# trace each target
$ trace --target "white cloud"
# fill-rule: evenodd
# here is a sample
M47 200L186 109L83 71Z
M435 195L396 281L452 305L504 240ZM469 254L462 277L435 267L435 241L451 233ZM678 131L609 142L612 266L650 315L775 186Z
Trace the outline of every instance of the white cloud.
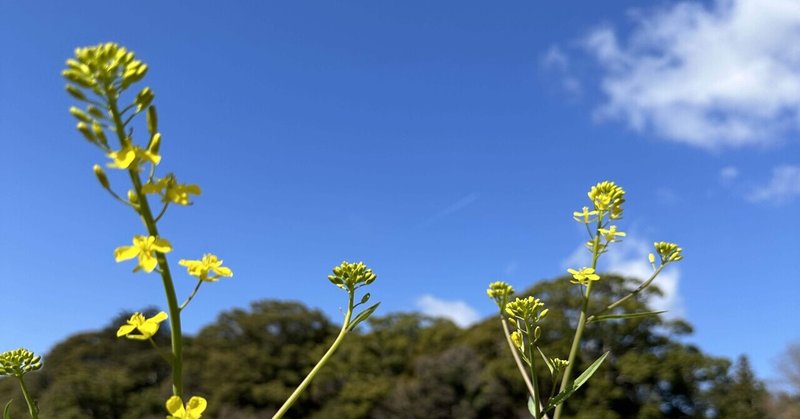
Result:
M644 281L649 278L653 271L648 261L647 255L652 252L652 244L633 234L629 234L624 241L610 246L609 251L600 258L600 263L598 267L599 272L607 272ZM663 295L658 297L652 297L648 302L649 306L655 310L664 310L668 312L663 315L669 318L679 318L685 316L685 310L679 291L680 270L674 265L667 268L652 282L662 291ZM591 255L582 245L564 260L565 269L569 267L578 268L591 265Z
M475 323L480 319L478 312L464 301L454 300L446 300L440 299L429 294L417 298L416 305L423 314L434 317L440 317L449 319L459 326L463 328Z
M546 70L558 74L561 80L561 87L567 92L573 95L577 95L581 93L582 87L579 79L574 76L570 68L570 62L568 56L564 53L560 47L556 45L552 45L542 57L541 62L542 67Z
M700 2L680 2L661 9L634 15L635 25L629 36L621 42L613 28L605 27L594 30L585 40L585 46L594 54L604 71L601 87L608 101L596 111L598 118L622 119L635 131L651 131L666 139L708 149L773 143L787 132L798 133L800 126L800 0L715 0L709 7Z
M732 166L726 166L721 169L719 175L722 182L727 184L737 179L739 175L739 171L736 167Z
M774 168L772 173L772 177L768 183L754 189L746 198L752 202L760 202L767 201L778 204L785 202L800 195L800 166L785 165Z

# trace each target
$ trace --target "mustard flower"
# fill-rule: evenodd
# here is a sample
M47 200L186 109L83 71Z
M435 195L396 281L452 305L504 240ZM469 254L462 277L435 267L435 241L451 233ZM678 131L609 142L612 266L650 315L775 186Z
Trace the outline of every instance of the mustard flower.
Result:
M594 220L590 217L597 215L598 211L595 210L589 211L588 207L583 207L583 210L580 212L573 212L573 218L577 221L582 223L587 224Z
M572 269L568 269L568 272L574 277L569 281L576 284L586 285L590 281L596 281L600 279L600 276L596 274L594 268L585 267L579 270Z
M126 144L122 149L108 153L108 156L112 161L106 165L110 168L121 169L127 169L132 168L138 170L138 165L143 162L149 162L155 165L160 164L161 156L149 149L143 149L137 146L129 144Z
M223 261L219 259L216 255L208 253L210 254L204 254L201 260L188 260L182 259L179 261L179 265L187 267L187 271L189 275L196 277L200 280L204 281L215 282L222 277L232 277L233 273L230 268L222 266ZM212 276L208 274L212 272Z
M682 253L682 248L678 247L678 245L674 243L664 242L655 242L654 246L657 252L661 258L662 264L671 262L675 261L679 261L683 259Z
M371 269L366 266L363 262L351 263L344 261L340 265L333 268L333 275L329 275L328 279L336 286L349 291L352 291L361 286L370 284L377 278Z
M0 377L5 376L12 376L21 377L26 373L40 369L42 366L41 356L37 356L33 353L23 348L0 353Z
M621 206L625 201L624 197L625 191L613 182L609 181L604 181L592 186L588 194L589 199L593 202L595 210L602 211L611 210L611 219L616 219L620 218L622 214L622 210Z
M151 182L144 185L141 190L145 193L154 193L162 195L162 202L171 202L180 205L190 205L190 195L201 195L201 188L195 184L180 184L172 173L154 183Z
M625 237L626 233L617 230L617 226L613 225L607 229L603 228L599 228L598 231L605 239L608 243L615 242L617 237Z
M117 337L125 336L130 339L139 340L145 340L149 339L156 334L159 329L159 323L162 322L168 318L167 314L163 311L150 318L146 319L142 314L137 312L132 315L125 325L120 326L117 332ZM139 334L131 334L135 331L139 331Z
M185 406L180 396L171 396L166 403L166 409L171 414L167 416L167 419L200 419L207 406L207 402L203 397L195 396L191 397Z
M490 285L487 291L487 295L496 302L501 311L504 309L509 297L513 295L514 293L512 286L505 282L499 281L488 284Z
M132 259L138 256L138 264L134 271L141 269L149 273L154 270L158 262L153 252L167 253L172 250L171 244L165 239L153 236L140 236L138 235L133 238L133 246L123 246L116 248L114 252L116 262Z

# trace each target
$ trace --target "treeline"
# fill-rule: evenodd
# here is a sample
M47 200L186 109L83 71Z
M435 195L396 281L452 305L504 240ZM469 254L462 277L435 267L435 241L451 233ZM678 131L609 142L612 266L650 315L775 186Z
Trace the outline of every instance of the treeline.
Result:
M347 340L287 417L300 418L528 418L525 388L517 373L497 319L493 317L462 331L450 321L413 314L391 314L373 319ZM800 403L797 396L771 397L755 377L744 357L736 362L708 355L682 339L693 331L688 323L651 317L633 320L590 323L580 356L581 368L607 350L612 353L600 370L570 401L566 417L590 419L637 418L733 418L796 417ZM234 419L270 417L315 363L338 333L338 327L320 312L296 303L265 300L251 304L251 309L226 312L186 342L186 393L205 396L210 405L204 417ZM29 375L29 387L39 400L42 418L73 419L162 418L166 415L162 403L170 394L170 370L162 358L143 343L116 338L115 331L129 315L121 315L102 330L73 336L52 348L41 371ZM544 351L552 356L566 355L580 297L564 278L538 284L524 294L534 294L552 308L543 331ZM626 294L636 281L604 276L592 291L598 308ZM22 400L14 382L0 381L1 400ZM625 311L646 311L646 298L659 291L651 287L643 298L626 301ZM170 344L167 330L162 329L156 339L165 348ZM23 417L22 403L15 403L14 417Z

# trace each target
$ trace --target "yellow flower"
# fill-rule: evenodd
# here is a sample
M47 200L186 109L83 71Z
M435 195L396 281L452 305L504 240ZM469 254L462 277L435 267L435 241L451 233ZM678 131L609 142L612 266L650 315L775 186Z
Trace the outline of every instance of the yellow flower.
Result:
M170 174L154 183L147 183L142 188L143 193L156 193L162 195L162 202L172 202L179 205L190 205L190 195L200 195L201 191L199 186L195 184L179 184L173 174Z
M591 217L598 214L598 211L595 210L589 211L588 207L583 207L582 212L573 212L573 217L576 221L581 222L587 224L592 221Z
M179 261L179 265L187 267L188 274L204 281L216 282L220 277L233 277L232 269L222 266L223 261L218 259L217 255L211 254L204 254L201 260L187 260L183 259ZM210 277L209 273L214 273Z
M600 279L600 276L596 274L593 268L585 267L579 270L572 269L568 269L568 272L574 277L569 281L576 284L584 285L589 281L596 281Z
M521 350L523 349L523 341L521 333L518 331L513 331L510 336L513 343Z
M204 398L197 396L191 397L186 405L184 405L182 399L177 396L171 396L166 403L166 409L170 414L166 419L200 419L207 406L207 402Z
M159 328L159 323L167 319L167 314L163 311L146 320L142 314L137 312L133 314L126 324L121 326L117 332L117 337L125 336L130 339L141 340L147 340L156 334ZM138 330L139 334L131 334L131 333Z
M165 239L152 236L134 236L132 246L122 246L115 249L114 254L117 262L131 259L138 256L138 264L134 271L135 272L141 269L149 273L153 271L157 265L157 260L153 252L167 253L172 250L171 244Z
M607 229L603 228L599 228L598 231L605 239L609 243L617 241L615 237L625 237L626 233L619 231L617 231L617 227L612 225Z
M108 153L108 157L113 161L107 165L110 168L123 169L127 169L131 168L138 169L138 165L143 162L148 161L155 165L160 163L161 157L156 153L148 149L146 150L130 144L126 144L121 150Z
M662 264L679 261L683 259L682 253L682 249L677 244L668 242L655 242L654 246L657 252L661 258Z
M612 219L620 218L622 214L622 210L621 206L625 201L624 197L625 191L613 182L609 181L604 181L592 186L588 196L593 203L595 209L601 211L611 210Z

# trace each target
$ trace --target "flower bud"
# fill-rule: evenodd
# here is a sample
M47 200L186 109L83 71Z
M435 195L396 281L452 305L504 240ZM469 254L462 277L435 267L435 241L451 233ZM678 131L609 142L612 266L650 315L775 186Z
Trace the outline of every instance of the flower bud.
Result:
M97 178L101 185L104 189L110 189L110 185L107 177L100 165L95 164L93 167L93 170Z
M158 130L157 115L155 106L149 106L147 112L147 124L148 130L151 136L156 134Z
M79 88L74 85L70 84L67 84L65 88L68 93L75 98L79 100L86 100L86 96L84 94Z

